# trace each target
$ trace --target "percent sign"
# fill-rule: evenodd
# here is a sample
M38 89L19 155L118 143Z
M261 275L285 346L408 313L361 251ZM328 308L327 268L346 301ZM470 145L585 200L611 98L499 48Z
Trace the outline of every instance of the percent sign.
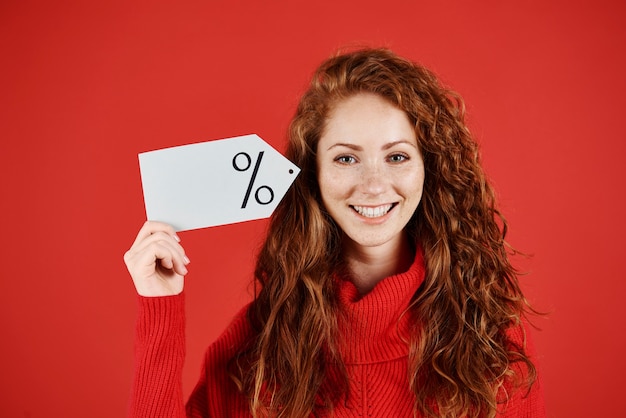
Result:
M240 172L243 172L248 170L252 164L252 160L249 154L243 152L239 152L233 157L232 164L234 169ZM258 204L265 205L271 203L274 198L274 192L268 185L262 185L255 190L255 199ZM247 188L241 208L245 209L248 202L264 153L264 151L260 151L256 160L252 175ZM267 190L269 193L269 199L263 202L259 196L260 190ZM246 161L245 166L240 167L238 163L238 157L243 156Z
M255 199L258 204L265 205L271 203L274 199L274 191L268 185L262 185L255 190ZM236 171L243 172L247 171L252 164L252 160L249 154L242 152L238 152L233 158L232 163L233 167ZM257 157L251 178L248 185L241 208L246 208L261 162L265 151L260 151ZM267 190L269 193L269 199L266 201L261 200L259 196L261 190ZM246 160L244 167L240 167L238 163L238 157L241 156ZM289 174L293 174L293 169L289 169Z

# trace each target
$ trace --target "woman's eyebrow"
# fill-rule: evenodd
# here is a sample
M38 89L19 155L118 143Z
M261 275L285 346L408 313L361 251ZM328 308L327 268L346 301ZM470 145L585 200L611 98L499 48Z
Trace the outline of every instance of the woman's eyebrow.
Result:
M336 147L344 147L349 148L356 151L361 151L364 149L360 146L355 144L347 143L336 143L332 145L326 150L330 150Z
M401 144L406 144L411 146L415 148L417 148L417 145L411 141L403 139L401 140L395 141L388 143L384 144L382 148L384 150L386 150L393 147L393 146Z
M411 141L402 139L402 140L393 141L385 144L380 149L386 150L400 144L406 144L411 146L417 149L417 145ZM364 149L359 145L350 143L346 143L340 142L342 143L336 143L330 146L327 150L331 150L332 148L339 147L345 147L357 151L361 151Z

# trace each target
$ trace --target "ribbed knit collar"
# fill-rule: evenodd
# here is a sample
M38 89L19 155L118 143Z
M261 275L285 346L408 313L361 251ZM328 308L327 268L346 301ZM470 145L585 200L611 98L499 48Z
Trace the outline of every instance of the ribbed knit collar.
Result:
M346 278L338 281L338 292L340 308L339 327L341 338L341 351L343 355L345 364L368 364L386 361L408 356L409 331L412 319L410 314L402 315L408 306L414 294L424 280L424 265L422 251L418 250L409 271L388 277L379 282L369 293L362 297L353 283Z

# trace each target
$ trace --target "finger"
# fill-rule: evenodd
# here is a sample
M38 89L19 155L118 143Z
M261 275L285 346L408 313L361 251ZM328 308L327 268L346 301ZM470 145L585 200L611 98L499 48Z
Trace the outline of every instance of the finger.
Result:
M172 258L173 267L172 268L176 273L182 276L184 276L188 273L187 264L189 264L189 259L184 254L182 259L177 257Z
M154 266L157 261L161 264L161 266L182 276L186 275L188 271L186 267L186 261L188 258L165 244L161 243L155 245L154 257L149 263Z
M142 240L136 242L129 250L130 254L141 253L139 252L149 251L149 248L154 244L161 244L170 246L173 250L177 251L183 255L185 254L185 251L181 244L173 237L167 233L162 231L157 231L147 236Z
M171 269L177 266L176 270L180 272L186 270L183 268L189 262L183 247L170 236L163 232L159 232L151 235L131 249L125 254L124 259L128 268L131 272L139 275L150 274L155 271L156 267L155 263L159 260L162 266L168 269Z
M187 273L184 261L184 256L174 247L163 241L151 243L144 251L137 252L133 258L127 263L132 275L138 279L150 276L157 271L160 267L168 270L172 270L177 273L183 275Z
M156 259L163 260L163 256L172 259L172 263L177 262L184 265L186 257L185 252L182 246L170 238L172 237L167 237L164 239L162 238L151 240L145 243L145 247L139 250L138 253L152 254L155 262ZM174 264L168 264L168 268L172 268Z
M154 221L146 221L138 233L135 240L131 246L131 248L152 235L161 232L166 234L172 237L175 241L180 242L180 239L171 225L162 222Z

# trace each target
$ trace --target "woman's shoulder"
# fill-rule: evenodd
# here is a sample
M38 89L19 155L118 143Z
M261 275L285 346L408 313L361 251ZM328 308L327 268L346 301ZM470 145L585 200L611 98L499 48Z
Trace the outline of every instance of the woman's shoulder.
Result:
M207 364L218 364L225 365L243 346L249 342L253 335L247 313L250 304L247 304L235 314L229 325L225 329L222 333L214 342L210 344L206 351L206 356Z
M518 321L512 321L509 325L505 332L507 338L507 342L514 347L523 348L525 352L534 352L533 335L533 325L528 317L523 315Z

